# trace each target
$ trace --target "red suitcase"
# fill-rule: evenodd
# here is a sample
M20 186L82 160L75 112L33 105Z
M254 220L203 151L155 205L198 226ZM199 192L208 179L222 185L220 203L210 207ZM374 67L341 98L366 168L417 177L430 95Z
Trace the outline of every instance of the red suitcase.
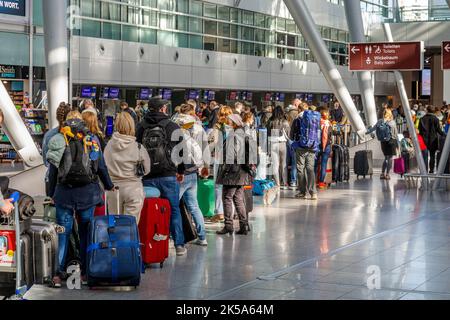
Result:
M171 208L169 201L165 199L155 198L149 198L145 200L139 223L140 242L143 244L142 249L142 256L144 264L146 265L159 263L162 269L164 262L168 257L169 253L170 225Z

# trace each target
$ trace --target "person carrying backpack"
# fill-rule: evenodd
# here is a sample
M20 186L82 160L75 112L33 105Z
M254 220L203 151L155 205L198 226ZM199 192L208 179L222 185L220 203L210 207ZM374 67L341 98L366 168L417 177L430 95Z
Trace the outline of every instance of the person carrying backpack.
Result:
M301 199L306 199L308 192L310 195L312 200L317 200L317 193L315 173L315 161L316 155L320 148L321 138L321 115L319 112L310 110L304 110L298 118L293 123L291 128L290 137L293 142L292 146L296 154L297 170L299 179L298 184L299 193L295 197Z
M142 122L138 125L136 133L137 142L142 144L147 150L150 157L151 166L150 173L143 178L143 183L145 187L153 187L159 189L162 197L169 200L171 207L171 223L170 230L175 244L177 256L182 256L186 254L185 242L180 207L180 184L184 182L185 166L183 162L175 164L172 160L172 151L176 145L183 142L183 138L181 134L176 142L172 140L172 134L181 129L175 122L171 121L167 113L169 101L156 97L149 100L149 111Z
M49 141L49 150L47 154L47 159L50 164L49 179L49 194L55 203L57 223L64 228L64 233L58 234L59 246L58 260L60 266L64 266L67 253L68 243L72 231L75 215L79 217L79 224L81 267L81 282L86 284L86 264L88 233L88 226L94 214L95 207L103 202L102 197L102 191L99 181L103 183L106 190L113 191L114 186L108 173L98 139L90 133L84 122L80 119L81 115L73 115L69 113L68 118L60 132ZM61 273L66 270L59 269L53 280L54 287L61 287ZM60 150L55 146L60 146Z
M392 167L393 157L397 154L398 144L398 133L396 123L393 116L392 110L388 108L383 111L383 118L378 121L374 126L369 128L366 134L372 134L375 130L377 138L380 142L382 151L385 157L382 168L382 173L380 177L381 180L390 180L390 176L389 174Z

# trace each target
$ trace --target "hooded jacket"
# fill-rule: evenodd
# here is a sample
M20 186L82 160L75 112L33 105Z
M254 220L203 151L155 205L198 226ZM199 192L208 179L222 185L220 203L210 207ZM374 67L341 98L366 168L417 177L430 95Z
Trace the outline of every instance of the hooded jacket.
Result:
M140 183L142 179L136 175L136 168L139 161L143 161L146 176L150 171L150 158L146 149L141 145L136 142L136 138L131 136L125 135L115 132L105 149L104 155L106 164L110 175L113 182L117 183L124 182L136 182Z
M136 140L138 143L142 143L143 138L145 130L149 128L153 128L157 126L162 122L166 120L169 120L168 124L165 126L166 132L166 136L169 140L169 148L173 150L177 145L183 141L183 137L180 135L178 141L172 141L172 134L176 131L181 129L175 122L171 121L169 117L165 114L161 112L156 112L151 109L146 115L143 121L137 126L136 135ZM183 162L175 165L173 170L167 170L165 174L157 176L151 172L143 178L145 180L155 178L176 176L174 175L178 174L185 174L185 166ZM182 156L182 154L179 155Z

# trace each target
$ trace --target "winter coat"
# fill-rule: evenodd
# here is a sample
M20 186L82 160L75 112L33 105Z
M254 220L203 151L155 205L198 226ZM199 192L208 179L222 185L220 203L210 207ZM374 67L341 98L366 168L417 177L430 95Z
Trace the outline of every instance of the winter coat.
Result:
M241 138L235 139L235 144L233 149L227 152L227 148L231 149L231 147L227 147L227 141L231 141L233 133L239 134L239 131L230 131L227 135L223 148L223 163L219 165L218 173L216 183L220 185L231 186L240 186L251 185L253 181L252 177L254 168L254 164L250 164L250 142L251 137L245 134L245 139ZM227 153L229 158L233 156L230 152L234 153L234 163L228 163L227 158ZM243 154L245 158L242 164L238 163L240 153ZM240 131L243 132L242 128Z
M171 121L169 117L165 114L160 112L148 112L143 121L137 126L136 135L136 140L138 143L142 143L143 138L145 130L149 128L153 128L160 124L163 121L169 120L169 123L165 126L166 132L166 136L169 141L169 147L172 151L178 144L182 143L183 139L181 135L178 141L172 141L172 134L176 131L182 129L175 122ZM157 176L151 172L143 178L145 180L155 178L176 176L174 175L178 174L185 174L185 166L183 162L182 162L177 165L173 165L173 169L167 170L165 174Z
M143 162L146 176L150 171L150 158L146 149L141 145L136 142L136 138L131 136L123 135L117 132L115 132L105 149L104 156L106 165L107 165L111 178L114 183L127 182L141 182L143 178L136 176L136 169L139 161Z
M429 150L438 150L438 141L439 135L446 136L442 130L439 119L433 114L427 114L421 118L419 125L419 131L423 138L428 149Z
M66 145L66 142L63 135L59 133L57 133L52 137L48 143L48 150L46 153L46 161L50 164L51 164L57 168L59 168L59 165L64 154L65 149Z
M49 161L50 163L48 181L49 179L49 196L52 197L56 205L63 208L71 210L85 210L103 204L103 198L102 200L103 191L98 181L95 181L85 186L79 187L71 187L58 183L58 167ZM96 174L101 182L102 182L106 190L111 190L115 187L109 175L107 166L106 166L102 152L99 150L98 167ZM64 142L63 150L54 150L58 153L64 153L65 145ZM98 138L94 135L94 139L99 144Z

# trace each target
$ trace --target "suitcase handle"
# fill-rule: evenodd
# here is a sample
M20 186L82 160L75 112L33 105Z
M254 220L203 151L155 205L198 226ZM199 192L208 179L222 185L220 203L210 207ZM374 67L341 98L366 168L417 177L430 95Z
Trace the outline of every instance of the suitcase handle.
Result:
M120 188L117 186L115 186L113 190L115 190L116 191L112 191L117 194L117 211L119 211L115 214L120 215ZM105 216L109 216L108 204L107 197L107 192L105 189Z

